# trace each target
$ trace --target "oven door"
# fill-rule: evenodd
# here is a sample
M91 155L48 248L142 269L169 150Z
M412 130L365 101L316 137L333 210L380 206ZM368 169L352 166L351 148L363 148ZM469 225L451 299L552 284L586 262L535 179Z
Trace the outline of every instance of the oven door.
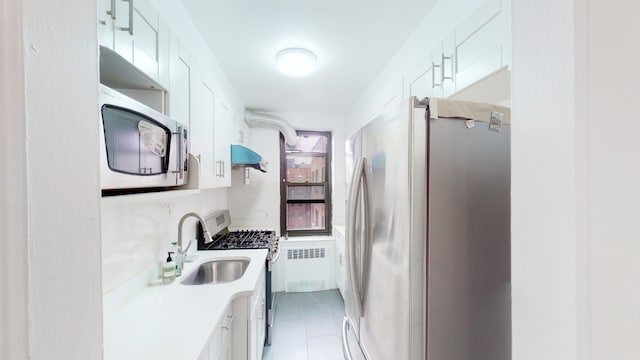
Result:
M268 257L267 262L265 277L266 281L266 293L265 293L267 316L266 317L266 328L265 345L270 346L272 343L274 320L275 313L274 312L275 294L272 290L273 283L272 275L273 269L280 255L280 249L276 253L272 254Z

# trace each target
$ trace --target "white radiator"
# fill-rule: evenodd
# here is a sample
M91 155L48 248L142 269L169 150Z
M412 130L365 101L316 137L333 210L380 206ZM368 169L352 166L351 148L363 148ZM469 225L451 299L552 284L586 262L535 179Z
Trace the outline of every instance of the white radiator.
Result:
M335 288L334 249L335 246L333 241L314 241L307 244L300 242L285 244L281 241L280 244L282 253L279 262L280 262L284 283L284 291L289 292L304 292L325 290Z

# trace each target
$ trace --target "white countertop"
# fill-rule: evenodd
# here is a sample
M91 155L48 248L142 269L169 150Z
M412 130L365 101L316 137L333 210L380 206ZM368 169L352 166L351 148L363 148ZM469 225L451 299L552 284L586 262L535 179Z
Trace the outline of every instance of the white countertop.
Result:
M137 359L197 359L208 340L216 324L227 306L237 297L250 295L254 290L258 277L265 266L267 249L198 251L198 258L194 262L186 263L183 273L173 284L147 287L140 293L120 306L104 314L104 359L118 360ZM250 258L250 263L244 275L238 280L228 283L212 285L183 285L179 283L203 262L222 258Z

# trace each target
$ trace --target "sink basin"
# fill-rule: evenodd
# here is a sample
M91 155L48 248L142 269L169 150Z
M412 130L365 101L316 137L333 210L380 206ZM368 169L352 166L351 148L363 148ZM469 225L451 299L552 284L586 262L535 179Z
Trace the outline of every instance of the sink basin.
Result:
M242 277L246 270L250 262L248 259L224 259L222 260L214 260L202 263L198 268L198 269L186 277L181 283L184 285L192 285L215 284L231 282Z

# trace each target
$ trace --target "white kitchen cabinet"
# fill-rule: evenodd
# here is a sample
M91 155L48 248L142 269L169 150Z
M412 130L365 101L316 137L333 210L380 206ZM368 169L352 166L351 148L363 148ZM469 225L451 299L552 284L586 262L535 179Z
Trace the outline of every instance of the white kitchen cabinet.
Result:
M167 23L159 16L159 30L157 55L158 63L158 81L160 85L166 89L170 89L170 36L171 32Z
M236 298L233 303L233 311L235 318L235 322L233 334L233 360L261 360L265 338L265 270L262 269L251 295Z
M254 294L252 297L251 311L249 319L249 333L248 346L249 360L260 360L262 357L263 348L265 339L265 317L266 313L265 304L265 288L264 277L262 277L262 281L258 283L257 289L254 290Z
M238 144L242 144L248 146L248 142L250 131L248 124L242 118L241 114L236 113L232 114L233 118L234 128L234 132L235 136L234 137L235 141L234 143Z
M443 38L407 76L407 80L409 95L420 98L429 97L445 98L494 73L510 64L510 0L485 0L470 17L461 22L450 34Z
M168 68L167 64L159 65L164 61L168 61L169 54L167 34L168 27L160 20L158 13L147 0L114 0L115 6L111 7L111 1L108 9L115 8L115 15L113 21L113 28L114 38L112 47L106 43L109 39L101 36L101 44L112 49L152 79L164 86L168 81ZM98 0L104 3L102 7L107 4L104 0ZM99 17L103 16L101 11Z
M231 303L225 310L219 321L215 326L207 342L201 352L197 360L233 360L232 337L234 323L233 308Z
M420 99L427 97L436 97L441 98L446 97L455 92L455 38L453 33L452 33L437 44L432 50L427 53L427 58L409 74L409 95L418 97Z
M191 100L192 96L191 91L192 70L190 53L182 45L178 37L171 32L170 39L170 66L169 70L170 76L170 90L168 95L169 105L169 116L174 119L182 123L191 125Z
M493 73L510 64L510 0L486 0L474 11L472 15L460 24L455 30L455 85L456 91L463 89L469 85Z
M216 96L207 70L203 67L196 64L192 64L191 102L190 143L191 148L190 152L197 158L199 163L198 186L201 189L213 188L218 186L218 174L220 170L214 152L214 124L215 118Z
M117 0L98 0L97 6L98 30L99 44L113 50L114 42L114 22L116 14L115 8Z
M418 97L420 99L433 96L434 90L433 84L434 78L433 65L431 61L424 61L409 74L408 84L409 82L409 95Z
M216 187L227 187L231 186L231 159L230 146L234 135L235 126L231 108L228 102L219 95L219 100L216 117L214 123L214 132L213 143L214 143Z

